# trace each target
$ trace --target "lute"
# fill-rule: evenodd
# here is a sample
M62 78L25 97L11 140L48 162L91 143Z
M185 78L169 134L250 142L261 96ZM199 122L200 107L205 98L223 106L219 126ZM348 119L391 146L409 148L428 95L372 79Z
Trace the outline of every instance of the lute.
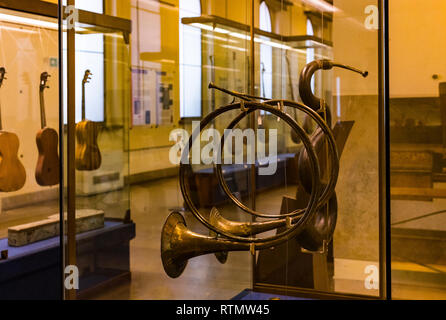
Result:
M76 169L82 171L90 171L97 170L101 165L102 160L100 150L97 142L99 131L99 127L97 123L86 119L85 85L90 81L92 73L86 69L82 83L82 121L76 125L76 134L77 142L75 156Z
M60 174L60 165L58 151L59 140L57 131L52 128L47 127L44 96L44 91L48 88L47 83L50 76L47 72L42 72L40 79L39 91L40 101L41 123L41 128L36 136L36 142L39 154L35 173L35 177L38 184L42 186L51 186L59 184Z
M1 115L1 110L0 113L0 192L11 192L19 190L23 187L26 181L26 172L24 167L18 157L19 146L20 142L18 137L15 133L4 131L3 130ZM4 67L0 67L0 89L5 79L6 71Z

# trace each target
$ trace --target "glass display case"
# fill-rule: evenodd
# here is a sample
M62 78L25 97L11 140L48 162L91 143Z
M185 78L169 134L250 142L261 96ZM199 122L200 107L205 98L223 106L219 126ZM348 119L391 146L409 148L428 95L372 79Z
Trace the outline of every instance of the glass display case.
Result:
M436 40L444 35L444 3L429 0L423 4L423 12L418 16L412 3L406 5L402 11L398 12L397 7L401 2L397 1L389 5L389 18L391 22L389 48L389 75L390 79L389 102L390 155L391 233L391 250L392 296L401 299L445 299L445 247L444 182L444 169L445 121L444 76L445 64L443 60L444 47ZM421 29L409 26L410 19L419 19L429 17ZM403 29L411 33L415 41L395 36ZM438 33L428 33L434 28L433 22ZM433 48L428 50L413 50L416 48ZM405 52L412 52L408 56Z
M370 299L444 297L444 201L445 89L439 53L419 53L419 45L435 47L438 37L427 36L413 24L418 5L374 0L23 0L0 2L0 35L4 44L0 52L0 298L93 299L216 299L220 300L313 299ZM439 21L446 21L444 5L428 0L424 8ZM399 36L408 28L421 42Z
M68 10L67 23L58 17L65 7L42 1L22 1L14 4L1 4L0 22L2 40L11 44L3 47L1 74L4 109L2 113L3 127L2 178L5 184L1 194L2 210L0 221L2 236L2 272L0 295L4 298L25 298L52 299L85 297L104 285L130 277L129 244L136 232L130 216L128 177L128 136L130 121L130 52L128 44L131 27L131 21L105 15L101 1L80 4L75 24L70 27ZM72 33L75 46L69 46L66 35ZM63 274L75 277L63 283Z
M174 141L190 142L191 152L185 152L189 165L180 164L177 208L166 218L162 231L161 254L164 270L173 279L165 282L181 285L192 278L196 281L203 280L195 274L210 264L213 283L200 283L202 289L213 290L215 281L235 282L225 278L228 271L237 270L236 290L242 291L237 297L249 298L260 292L269 295L327 297L385 297L385 287L378 285L384 277L385 257L383 226L385 219L385 204L382 154L384 122L379 80L382 75L380 64L378 16L374 17L380 4L314 1L257 1L244 3L225 1L220 4L211 1L202 3L201 9L182 14L180 2L180 124L187 130L186 138L175 135ZM305 129L306 135L318 150L319 164L323 183L336 187L320 206L310 222L318 231L306 229L300 235L282 242L300 223L284 222L296 212L304 210L312 197L308 173L303 171L303 151L307 148L288 121L275 111L260 109L242 118L244 107L258 101L284 112ZM309 119L308 111L293 108L289 100L303 103L318 113L329 126L339 159L339 171L333 169L337 164L331 161L329 142L316 142L324 126ZM235 149L224 149L223 154L209 147L209 142L225 139L225 130L233 127L243 135L240 151L245 157L238 163ZM192 142L201 128L205 135L195 150ZM255 140L256 149L251 149L250 128L257 138L263 134L264 141ZM212 162L220 156L225 159L220 167ZM272 174L261 174L265 167L274 168ZM170 238L175 234L185 236L182 240ZM194 120L201 120L199 129L194 128ZM257 153L253 162L249 155L250 150ZM201 157L193 158L196 150L201 150ZM204 298L198 291L193 297ZM226 162L226 153L232 161ZM183 1L191 7L193 2ZM205 240L199 237L210 234ZM367 6L369 14L363 14ZM186 49L181 47L187 41Z
M49 296L58 297L62 289L59 281L62 264L59 252L55 247L60 247L59 231L60 211L60 162L58 152L60 127L59 122L59 88L59 56L57 19L0 8L0 29L2 41L9 45L3 45L0 70L1 82L1 147L2 169L1 178L2 184L0 197L1 205L0 221L2 258L0 265L2 276L0 282L0 294L1 298L39 297L44 289ZM32 263L32 251L38 258ZM26 287L27 282L31 284L30 288Z

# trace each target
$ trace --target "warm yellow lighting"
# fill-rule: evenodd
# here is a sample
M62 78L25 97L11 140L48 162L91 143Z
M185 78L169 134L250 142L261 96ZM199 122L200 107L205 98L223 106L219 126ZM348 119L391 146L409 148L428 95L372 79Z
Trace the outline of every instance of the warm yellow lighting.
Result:
M213 29L213 31L219 33L226 34L230 33L228 32L230 31L217 27Z
M161 7L165 9L176 11L180 10L179 9L178 7L168 4L163 3L157 0L138 0L148 5L152 6L153 9L152 10L145 8L143 9L146 9L152 12L157 12L156 10L160 7ZM133 8L138 8L134 5L132 5Z
M0 13L0 21L5 22L23 25L30 27L48 29L58 31L59 27L58 23L54 22L25 17L21 16L18 16L10 14ZM75 30L77 32L90 32L84 28L76 27ZM66 26L63 26L63 31L67 31Z
M226 68L217 66L209 65L203 65L203 69L216 70L235 73L240 73L240 70L232 68Z
M234 43L237 43L237 41L231 39L227 39L222 37L217 36L208 34L203 34L203 36L209 38L218 40L223 41Z
M323 12L335 12L339 11L339 9L332 5L322 0L302 0L300 1L319 10Z
M233 32L226 29L220 28L214 28L208 25L200 23L192 23L190 25L201 29L227 35L236 38L244 40L249 41L251 40L251 36L247 34L237 33L239 32ZM272 41L265 39L266 37L263 36L259 37L254 37L254 42L266 45L276 48L296 52L300 54L306 55L307 53L306 49L300 49L294 48L288 45ZM222 47L236 50L245 52L247 50L240 47L233 46L227 45L223 45ZM315 54L315 58L327 58L323 55L319 54Z
M176 61L168 59L160 59L159 62L169 64L176 64Z
M244 52L248 51L244 48L239 47L235 46L227 45L222 45L223 48L231 49L243 52Z
M230 32L229 34L230 36L244 40L250 41L251 37L249 35L237 33L238 32Z
M15 27L4 26L0 26L0 30L5 30L17 32L29 33L34 34L39 32L32 30L31 30Z
M49 29L58 30L58 25L57 23L41 20L24 17L0 13L0 21L15 23L34 27L37 27Z
M199 28L202 29L210 31L213 31L213 28L210 26L204 24L198 23L192 23L191 25Z

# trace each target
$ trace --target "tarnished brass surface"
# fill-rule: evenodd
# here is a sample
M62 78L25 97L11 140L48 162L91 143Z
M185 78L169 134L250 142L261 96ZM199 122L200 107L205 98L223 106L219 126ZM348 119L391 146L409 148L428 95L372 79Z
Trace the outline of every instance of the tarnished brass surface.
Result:
M254 255L257 250L265 249L296 239L302 248L312 251L319 251L332 239L337 219L337 199L334 190L338 178L339 166L338 141L335 140L331 126L330 113L325 101L314 96L311 90L311 78L318 69L327 70L337 66L362 74L365 78L368 73L327 60L317 60L307 65L301 73L300 93L305 105L293 101L281 100L273 100L228 90L210 83L208 88L219 90L241 100L241 102L217 108L201 120L200 128L204 128L212 121L225 112L239 110L239 114L232 120L227 129L232 129L245 117L258 110L269 112L282 119L290 126L303 144L299 159L299 170L302 185L309 195L307 207L280 215L273 215L256 212L254 208L247 207L233 195L224 180L220 164L215 166L220 185L226 194L235 205L246 213L268 219L263 221L247 222L232 221L223 217L217 208L213 208L207 218L196 208L190 196L185 176L190 170L190 166L186 165L194 138L201 132L194 132L189 139L189 148L184 149L180 166L180 187L187 207L197 219L209 229L209 237L191 231L187 227L184 217L179 212L171 212L163 227L161 237L161 258L166 273L173 278L179 277L185 269L189 258L214 253L221 264L226 262L229 251L249 251ZM301 110L320 126L310 138L294 119L284 112L284 106ZM257 237L255 236L278 228L278 233L274 236ZM223 136L220 147L220 153L225 141Z

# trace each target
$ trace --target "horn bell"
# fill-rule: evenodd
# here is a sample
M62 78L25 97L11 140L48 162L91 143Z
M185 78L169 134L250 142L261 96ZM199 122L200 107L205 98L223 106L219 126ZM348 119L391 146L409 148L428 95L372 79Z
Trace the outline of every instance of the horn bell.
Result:
M180 276L186 268L188 260L180 259L177 257L175 257L175 249L176 245L179 240L178 238L181 225L186 226L186 223L184 218L180 213L176 212L172 212L168 217L162 229L161 238L161 256L163 267L167 275L172 278L176 278Z
M164 269L167 275L172 278L177 278L183 273L187 265L188 259L198 256L213 253L232 251L250 251L250 243L243 243L223 238L210 237L195 233L188 229L184 218L179 212L172 212L168 217L162 229L161 240L161 258Z

